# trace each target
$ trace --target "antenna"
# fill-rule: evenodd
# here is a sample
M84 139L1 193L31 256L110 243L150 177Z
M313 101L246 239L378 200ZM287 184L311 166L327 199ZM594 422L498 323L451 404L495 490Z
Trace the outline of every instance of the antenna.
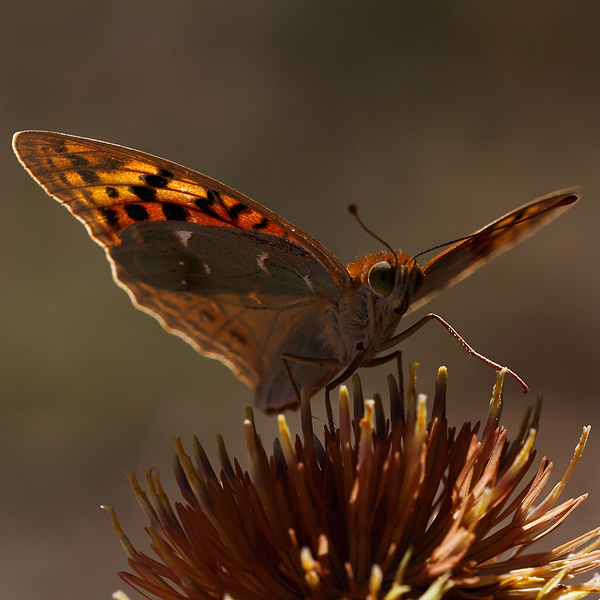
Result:
M553 204L535 213L513 222L493 228L486 232L489 233L497 231L520 224L530 219L539 217L539 216L548 211L561 206L566 206L573 203L577 198L577 194L571 194ZM412 258L413 261L418 257L431 251L463 241L475 238L484 232L480 231L473 234L434 246L428 249L415 254Z
M357 206L352 202L348 207L349 212L353 215L361 228L366 232L388 248L394 255L395 259L395 265L397 269L399 263L398 256L391 246L366 226L358 214Z

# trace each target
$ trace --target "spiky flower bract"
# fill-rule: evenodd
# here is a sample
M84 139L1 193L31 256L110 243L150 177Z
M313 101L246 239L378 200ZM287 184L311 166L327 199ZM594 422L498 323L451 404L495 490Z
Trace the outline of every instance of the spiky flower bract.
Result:
M232 598L236 600L357 599L438 598L569 599L600 591L600 579L573 584L572 577L600 566L599 527L549 552L532 552L530 545L562 522L586 497L557 502L568 477L583 450L590 428L585 428L565 476L547 495L541 495L553 467L544 457L533 470L541 401L527 411L520 431L510 443L506 429L499 425L504 372L498 375L485 423L449 428L446 415L446 370L440 370L432 410L428 418L425 396L416 394L413 368L405 400L393 377L389 376L390 418L386 419L380 396L364 402L359 377L353 379L354 420L346 388L340 390L339 425L333 436L326 428L322 442L314 433L309 398L302 395L302 435L293 437L282 414L279 418L279 434L270 457L256 432L252 410L248 408L244 422L250 469L246 472L228 457L222 437L217 437L221 470L217 476L198 440L194 439L193 458L186 453L180 440L176 440L175 474L184 500L172 506L155 471L146 471L146 493L133 474L129 475L138 499L149 521L148 532L156 559L136 550L123 532L113 509L107 509L129 558L130 571L120 577L147 596L166 600Z

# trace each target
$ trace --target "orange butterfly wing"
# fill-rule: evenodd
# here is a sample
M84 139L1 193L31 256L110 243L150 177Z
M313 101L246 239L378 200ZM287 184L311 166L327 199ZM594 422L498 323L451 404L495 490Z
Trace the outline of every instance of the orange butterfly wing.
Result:
M128 292L135 305L157 318L167 330L184 338L203 354L222 360L255 391L258 407L274 410L297 403L282 365L281 352L327 358L317 334L327 298L334 300L352 281L343 265L318 242L268 209L232 189L197 172L145 153L96 140L43 131L25 131L14 135L13 147L23 165L48 193L67 207L86 227L93 238L106 250L116 282ZM317 391L335 374L336 370L296 364L291 366L295 381Z
M569 208L578 198L579 189L574 188L556 192L535 200L512 211L481 229L468 238L455 244L428 262L424 268L425 279L422 287L412 300L408 312L412 312L430 300L446 288L458 282L499 254L511 248L525 239Z

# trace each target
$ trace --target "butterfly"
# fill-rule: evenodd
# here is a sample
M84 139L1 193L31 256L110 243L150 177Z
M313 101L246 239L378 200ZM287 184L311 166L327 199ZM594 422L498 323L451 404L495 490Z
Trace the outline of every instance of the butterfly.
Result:
M311 395L325 387L328 407L328 393L345 380L360 366L376 366L399 354L381 355L431 320L439 320L470 353L498 368L502 367L473 351L442 318L430 312L407 331L394 335L401 318L555 218L578 199L577 189L559 191L520 207L444 250L422 267L409 254L391 249L362 257L345 266L315 239L263 206L219 182L173 162L115 144L47 131L25 131L15 134L12 145L20 161L33 178L85 225L92 238L105 249L115 281L129 294L135 306L155 317L166 330L182 337L202 354L221 360L254 391L256 406L270 412L298 406L300 388L306 388Z

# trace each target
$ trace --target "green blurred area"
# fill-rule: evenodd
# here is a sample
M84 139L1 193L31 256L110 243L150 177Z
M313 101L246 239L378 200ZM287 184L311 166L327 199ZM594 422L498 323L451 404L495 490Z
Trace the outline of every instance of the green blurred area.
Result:
M405 2L369 3L188 1L1 2L0 54L0 178L5 182L0 223L0 379L2 386L0 460L4 482L0 494L2 522L0 579L7 598L105 599L120 585L114 573L127 563L100 503L114 503L135 544L148 548L140 512L121 471L143 465L161 468L166 488L174 490L170 467L173 435L181 436L188 449L195 433L215 458L213 436L221 431L232 453L246 464L242 423L251 394L222 364L202 357L132 306L125 293L114 284L102 250L89 240L85 229L31 180L11 153L10 138L19 129L47 129L119 143L174 160L224 182L269 207L323 243L344 262L381 248L355 224L345 207L356 202L366 223L389 243L411 253L469 233L519 205L557 189L582 185L583 201L537 235L432 302L430 308L444 317L478 350L518 372L536 393L547 393L538 448L557 464L553 483L567 465L583 425L595 426L600 416L596 375L599 356L600 96L600 4L591 2ZM403 346L406 362L419 361L420 390L431 395L438 364L449 366L449 421L477 420L485 416L495 373L474 363L440 327L431 324ZM593 426L590 444L567 489L569 497L589 491L592 495L553 539L564 541L600 524L599 443ZM529 400L510 382L506 385L505 421L514 428ZM363 375L366 394L387 389L385 367ZM275 418L259 415L257 424L265 440L275 436ZM324 424L320 400L314 406Z

